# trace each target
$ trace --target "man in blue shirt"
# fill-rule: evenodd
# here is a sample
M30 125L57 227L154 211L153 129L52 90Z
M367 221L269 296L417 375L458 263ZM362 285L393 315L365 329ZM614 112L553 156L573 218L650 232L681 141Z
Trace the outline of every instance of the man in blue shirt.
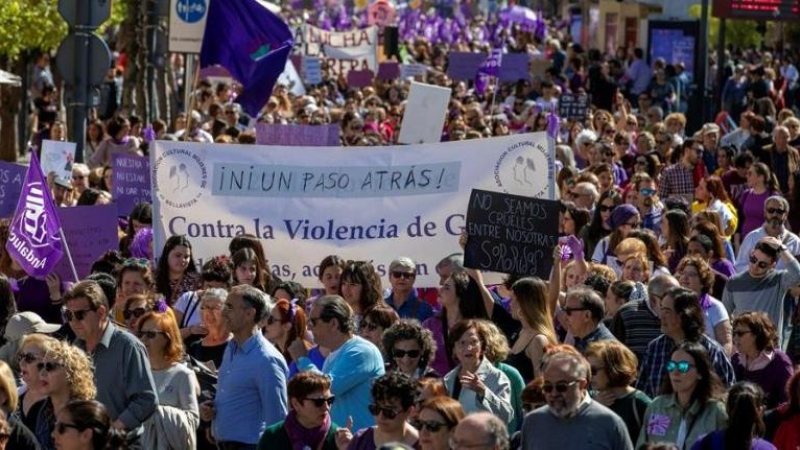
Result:
M261 434L267 426L285 419L288 412L287 401L287 383L288 369L282 354L260 334L259 322L268 313L267 302L262 292L250 285L239 285L230 290L223 312L223 317L234 337L225 349L218 382L216 398L200 405L201 420L212 421L212 431L221 450L255 450Z
M413 260L407 257L400 257L391 262L389 269L389 277L392 288L392 292L385 300L387 304L394 308L401 318L414 318L422 322L433 315L433 310L431 306L418 298L414 284L416 273L416 266Z

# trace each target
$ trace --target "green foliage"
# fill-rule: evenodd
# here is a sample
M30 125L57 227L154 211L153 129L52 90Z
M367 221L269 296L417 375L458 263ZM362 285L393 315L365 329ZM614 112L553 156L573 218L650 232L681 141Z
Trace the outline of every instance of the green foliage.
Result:
M726 22L726 45L732 45L741 48L751 48L760 46L765 36L757 31L758 22L753 20L734 20L728 19ZM709 25L709 45L715 49L719 41L719 37L720 19L710 16ZM691 17L699 19L701 16L701 5L697 4L689 7L689 13ZM770 22L768 29L774 25Z

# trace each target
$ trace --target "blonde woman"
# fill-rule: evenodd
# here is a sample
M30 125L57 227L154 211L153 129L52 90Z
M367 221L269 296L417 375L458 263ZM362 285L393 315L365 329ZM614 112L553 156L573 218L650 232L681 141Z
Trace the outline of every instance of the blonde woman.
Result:
M40 391L48 397L38 413L33 431L43 450L56 448L52 437L56 422L56 413L71 401L78 400L93 400L97 394L91 361L85 352L65 342L57 341L47 351L41 361L36 364L41 378Z
M39 412L47 395L41 392L41 379L37 364L42 361L45 354L54 346L58 344L57 340L48 336L36 333L27 335L22 340L17 355L21 378L23 382L20 392L18 405L15 409L14 414L24 425L32 430L35 430L36 420Z
M547 305L547 290L544 282L536 278L522 278L513 284L510 304L512 316L522 324L522 328L513 341L510 354L505 362L514 367L519 371L526 383L541 375L541 360L548 346L557 344L557 340L553 320L553 315Z

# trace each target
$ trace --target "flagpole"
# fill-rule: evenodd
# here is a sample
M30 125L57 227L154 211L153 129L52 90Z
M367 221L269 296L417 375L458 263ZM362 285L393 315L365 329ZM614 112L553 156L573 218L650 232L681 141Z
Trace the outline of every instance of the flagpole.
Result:
M185 98L184 102L186 109L186 120L187 118L186 128L183 134L183 141L188 141L188 135L191 131L192 111L193 113L196 100L196 96L194 90L198 83L200 69L200 65L194 63L196 63L194 54L188 54L187 52L185 62L185 69L190 69L189 61L191 61L191 66L194 70L194 75L191 86L184 86L185 90Z
M76 283L80 281L77 272L65 235L62 228L59 229L59 234L63 243L67 258L69 262L70 267Z

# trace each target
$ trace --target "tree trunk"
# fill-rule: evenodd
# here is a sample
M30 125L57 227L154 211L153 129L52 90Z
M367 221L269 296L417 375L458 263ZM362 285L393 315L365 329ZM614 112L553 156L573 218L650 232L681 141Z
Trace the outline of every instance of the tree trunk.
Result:
M0 89L0 160L10 162L16 162L18 153L18 116L22 105L20 105L22 96L21 87L16 87L7 85L3 85ZM24 73L25 63L24 58L19 58L16 62L9 66L4 64L11 73Z

